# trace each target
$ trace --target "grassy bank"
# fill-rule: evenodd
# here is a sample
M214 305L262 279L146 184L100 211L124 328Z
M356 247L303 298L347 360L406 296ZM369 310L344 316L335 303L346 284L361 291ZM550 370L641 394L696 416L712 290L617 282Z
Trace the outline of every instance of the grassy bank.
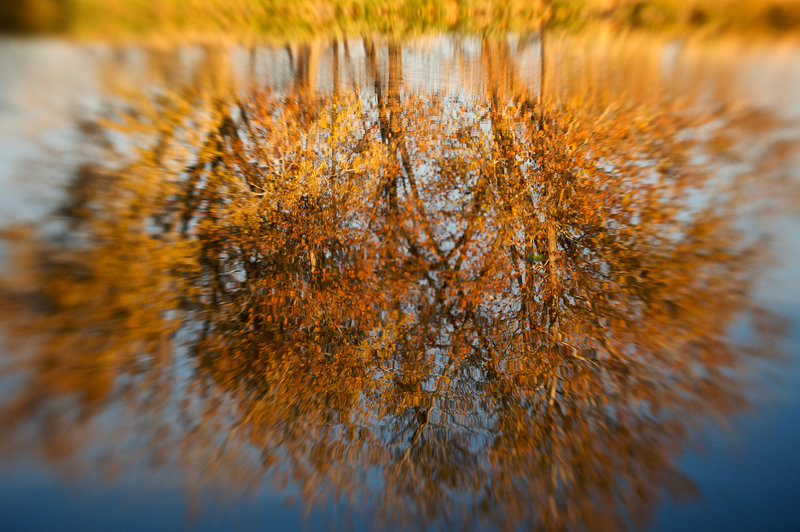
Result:
M800 35L800 3L795 0L555 0L549 1L519 0L162 0L155 2L148 0L0 0L0 29L20 33L56 33L88 38L119 39L156 36L190 38L233 34L238 39L303 39L313 35L354 34L369 32L401 34L447 31L476 32L536 31L544 16L552 27L580 29L590 26L608 25L622 29L640 29L670 33L686 33L762 35Z
M0 7L0 18L6 31L63 33L80 37L119 38L159 36L195 37L213 35L235 35L237 39L299 39L314 35L353 34L377 32L394 34L425 33L443 31L526 31L538 26L543 11L537 2L488 0L162 0L158 2L145 0L0 0L4 6L13 2L14 6Z
M554 0L554 23L559 26L576 27L602 22L623 28L640 29L672 33L694 32L698 31L717 34L725 33L777 35L792 33L800 35L800 3L795 0Z

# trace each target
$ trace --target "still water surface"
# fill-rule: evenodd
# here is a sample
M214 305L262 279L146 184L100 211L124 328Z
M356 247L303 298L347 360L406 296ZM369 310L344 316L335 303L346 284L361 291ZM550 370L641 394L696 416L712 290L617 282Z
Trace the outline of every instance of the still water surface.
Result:
M274 47L196 46L113 47L10 40L1 42L3 275L0 280L2 338L3 514L18 529L89 528L418 529L792 529L800 518L796 505L798 387L800 227L797 220L800 52L796 46L660 41L652 37L596 35L582 38L551 35L521 38L439 36L405 42L377 37Z

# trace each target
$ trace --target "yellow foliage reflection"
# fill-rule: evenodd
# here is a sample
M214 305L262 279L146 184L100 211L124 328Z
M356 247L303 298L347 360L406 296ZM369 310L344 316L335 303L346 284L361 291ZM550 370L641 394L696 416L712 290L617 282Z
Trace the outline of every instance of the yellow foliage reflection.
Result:
M742 409L747 352L728 339L733 322L753 317L748 293L762 254L736 223L736 197L709 197L713 150L720 142L691 133L707 119L675 108L547 99L546 93L529 97L516 81L504 43L484 41L485 92L478 95L445 97L404 91L401 45L388 43L386 77L378 67L378 46L364 42L368 89L315 93L309 49L300 51L297 89L288 95L255 90L241 100L219 90L215 98L171 95L156 99L115 126L140 143L109 165L85 167L77 175L54 234L8 231L6 237L18 256L14 275L3 277L0 294L5 330L23 383L3 412L4 429L20 434L33 429L55 460L74 459L87 427L111 408L128 408L112 426L122 440L134 433L147 454L183 465L188 476L224 477L242 490L270 478L299 486L307 502L333 494L373 505L385 523L467 523L477 519L505 527L621 529L645 521L664 488L683 495L693 488L674 463L695 424Z

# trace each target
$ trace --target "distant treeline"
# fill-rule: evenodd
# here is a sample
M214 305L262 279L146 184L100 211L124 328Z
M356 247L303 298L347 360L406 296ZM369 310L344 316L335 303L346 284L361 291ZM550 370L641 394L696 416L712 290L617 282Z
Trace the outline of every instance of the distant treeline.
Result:
M227 34L240 38L285 39L305 38L312 35L375 32L399 34L445 31L481 32L524 32L538 30L545 19L551 27L576 29L603 24L617 27L675 33L688 32L758 34L777 35L800 32L800 3L796 0L290 0L51 0L0 0L0 31L23 33L59 33L86 37L119 38L143 36L180 37Z

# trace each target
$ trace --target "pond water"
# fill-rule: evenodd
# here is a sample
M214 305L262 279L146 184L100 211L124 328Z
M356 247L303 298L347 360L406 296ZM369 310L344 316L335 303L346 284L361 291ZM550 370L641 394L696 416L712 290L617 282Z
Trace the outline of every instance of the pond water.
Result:
M712 530L795 529L800 521L795 484L800 470L800 365L800 220L796 206L800 189L800 47L791 43L744 44L735 40L681 41L600 32L590 35L371 37L252 47L225 44L112 46L39 39L0 41L0 258L0 424L0 509L11 529L373 529Z

